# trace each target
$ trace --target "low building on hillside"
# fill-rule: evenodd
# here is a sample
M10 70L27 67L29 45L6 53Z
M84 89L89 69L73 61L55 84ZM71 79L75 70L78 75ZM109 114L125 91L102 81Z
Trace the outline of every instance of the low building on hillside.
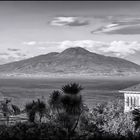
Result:
M124 93L124 112L128 112L134 110L136 108L140 108L140 84L135 85L133 86L119 91L120 93Z

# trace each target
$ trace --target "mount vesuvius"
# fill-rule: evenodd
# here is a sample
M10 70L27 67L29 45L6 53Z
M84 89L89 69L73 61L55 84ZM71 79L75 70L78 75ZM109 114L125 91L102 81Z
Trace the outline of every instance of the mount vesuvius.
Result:
M27 74L36 75L49 75L53 74L64 75L70 74L81 75L119 75L134 74L140 72L140 65L138 65L134 63L127 60L115 57L106 56L90 52L87 50L83 48L79 47L74 47L76 48L69 48L60 53L55 52L49 53L45 55L41 55L27 59L6 64L0 65L0 74L5 75L29 75Z

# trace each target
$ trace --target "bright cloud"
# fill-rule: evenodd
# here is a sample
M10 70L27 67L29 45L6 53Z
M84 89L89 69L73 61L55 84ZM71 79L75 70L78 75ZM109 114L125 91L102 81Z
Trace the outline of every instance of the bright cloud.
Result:
M73 47L82 47L90 51L101 54L105 55L109 55L114 56L114 55L118 57L125 57L131 54L135 54L138 51L140 51L140 43L136 41L131 42L119 41L114 41L109 43L97 41L89 40L72 41L66 40L68 41L56 42L45 42L43 43L48 45L45 47L39 47L38 49L46 50L44 49L46 48L47 50L47 46L52 45L52 49L55 48L55 50L62 51L68 48ZM39 45L39 42L38 43Z
M92 52L98 53L100 54L113 56L120 57L127 57L129 55L134 54L138 51L140 51L140 43L136 41L129 42L123 41L114 41L109 43L97 41L91 40L79 40L75 41L65 40L67 41L57 42L46 42L48 41L40 42L35 42L37 43L33 45L36 45L36 51L40 52L41 53L45 53L53 51L57 51L60 52L68 48L73 47L81 47L86 49ZM29 45L28 42L27 44Z
M137 51L140 51L140 43L139 43L136 41L132 42L118 41L114 41L110 43L108 47L101 47L99 50L104 53L110 53L114 54L119 57L125 57L131 54L135 54Z
M138 51L140 51L140 43L136 41L132 42L119 41L115 41L108 43L96 41L88 40L84 40L82 41L65 41L63 42L59 45L59 49L65 49L71 47L75 47L79 46L84 48L90 51L101 54L106 55L121 57L125 57L131 54L135 54Z
M24 45L31 45L31 46L36 44L36 41L30 41L28 42L23 42Z
M75 21L75 17L55 17L51 22L50 24L56 26L63 26L69 23L71 23Z
M105 42L90 40L78 40L74 41L67 40L60 42L39 41L31 41L24 43L26 42L21 43L23 44L23 48L19 48L21 49L17 51L9 51L9 49L6 51L0 54L0 59L4 60L0 63L9 62L10 62L24 59L40 55L49 53L50 52L61 52L66 49L72 47L81 47L86 49L92 52L104 55L118 57L122 58L126 58L130 55L132 55L138 52L140 52L140 42L134 41L130 42L122 41L116 41L108 42L110 43Z
M88 20L86 20L80 17L57 17L53 18L50 22L50 25L55 26L81 26L88 25L89 24Z

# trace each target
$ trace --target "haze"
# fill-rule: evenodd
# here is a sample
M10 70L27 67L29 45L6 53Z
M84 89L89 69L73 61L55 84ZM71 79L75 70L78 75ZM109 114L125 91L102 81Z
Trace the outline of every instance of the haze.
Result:
M31 2L1 1L0 6L0 64L15 61L35 56L42 54L46 54L50 52L60 52L67 48L72 47L82 47L96 53L124 58L140 65L140 2L137 1L133 2L127 1L129 2L79 2L81 1L75 2L54 2L56 1L42 2Z

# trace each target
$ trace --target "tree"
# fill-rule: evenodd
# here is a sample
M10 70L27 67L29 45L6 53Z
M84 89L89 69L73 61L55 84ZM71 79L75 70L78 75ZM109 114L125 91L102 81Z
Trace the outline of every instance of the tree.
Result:
M9 124L9 120L11 113L12 115L12 110L10 109L9 104L11 101L12 100L7 99L2 103L1 104L1 108L3 115L6 119L7 125Z
M79 84L75 83L69 83L71 84L63 85L61 91L63 92L57 91L53 91L53 92L50 97L49 104L50 102L50 107L51 107L53 111L55 111L56 116L57 120L62 127L66 130L68 138L74 133L76 128L77 128L80 118L81 115L83 111L83 102L81 94L80 96L80 91L83 89Z
M43 116L46 112L46 105L42 100L41 102L39 98L37 101L37 111L39 114L39 121L41 122Z
M37 110L36 109L36 104L34 100L33 99L32 103L27 103L25 106L25 108L29 121L34 123L35 121L35 114Z
M21 113L20 108L17 106L13 104L11 105L13 110L14 115L17 115Z
M56 90L54 90L50 96L49 102L50 108L54 111L52 112L57 112L58 115L60 111L59 111L62 107L61 99L61 95L60 91Z
M25 109L27 113L29 120L29 121L34 123L35 122L35 118L38 112L39 116L39 119L40 123L43 116L46 112L46 105L42 100L41 102L39 98L37 101L32 100L34 101L31 103L26 104Z

